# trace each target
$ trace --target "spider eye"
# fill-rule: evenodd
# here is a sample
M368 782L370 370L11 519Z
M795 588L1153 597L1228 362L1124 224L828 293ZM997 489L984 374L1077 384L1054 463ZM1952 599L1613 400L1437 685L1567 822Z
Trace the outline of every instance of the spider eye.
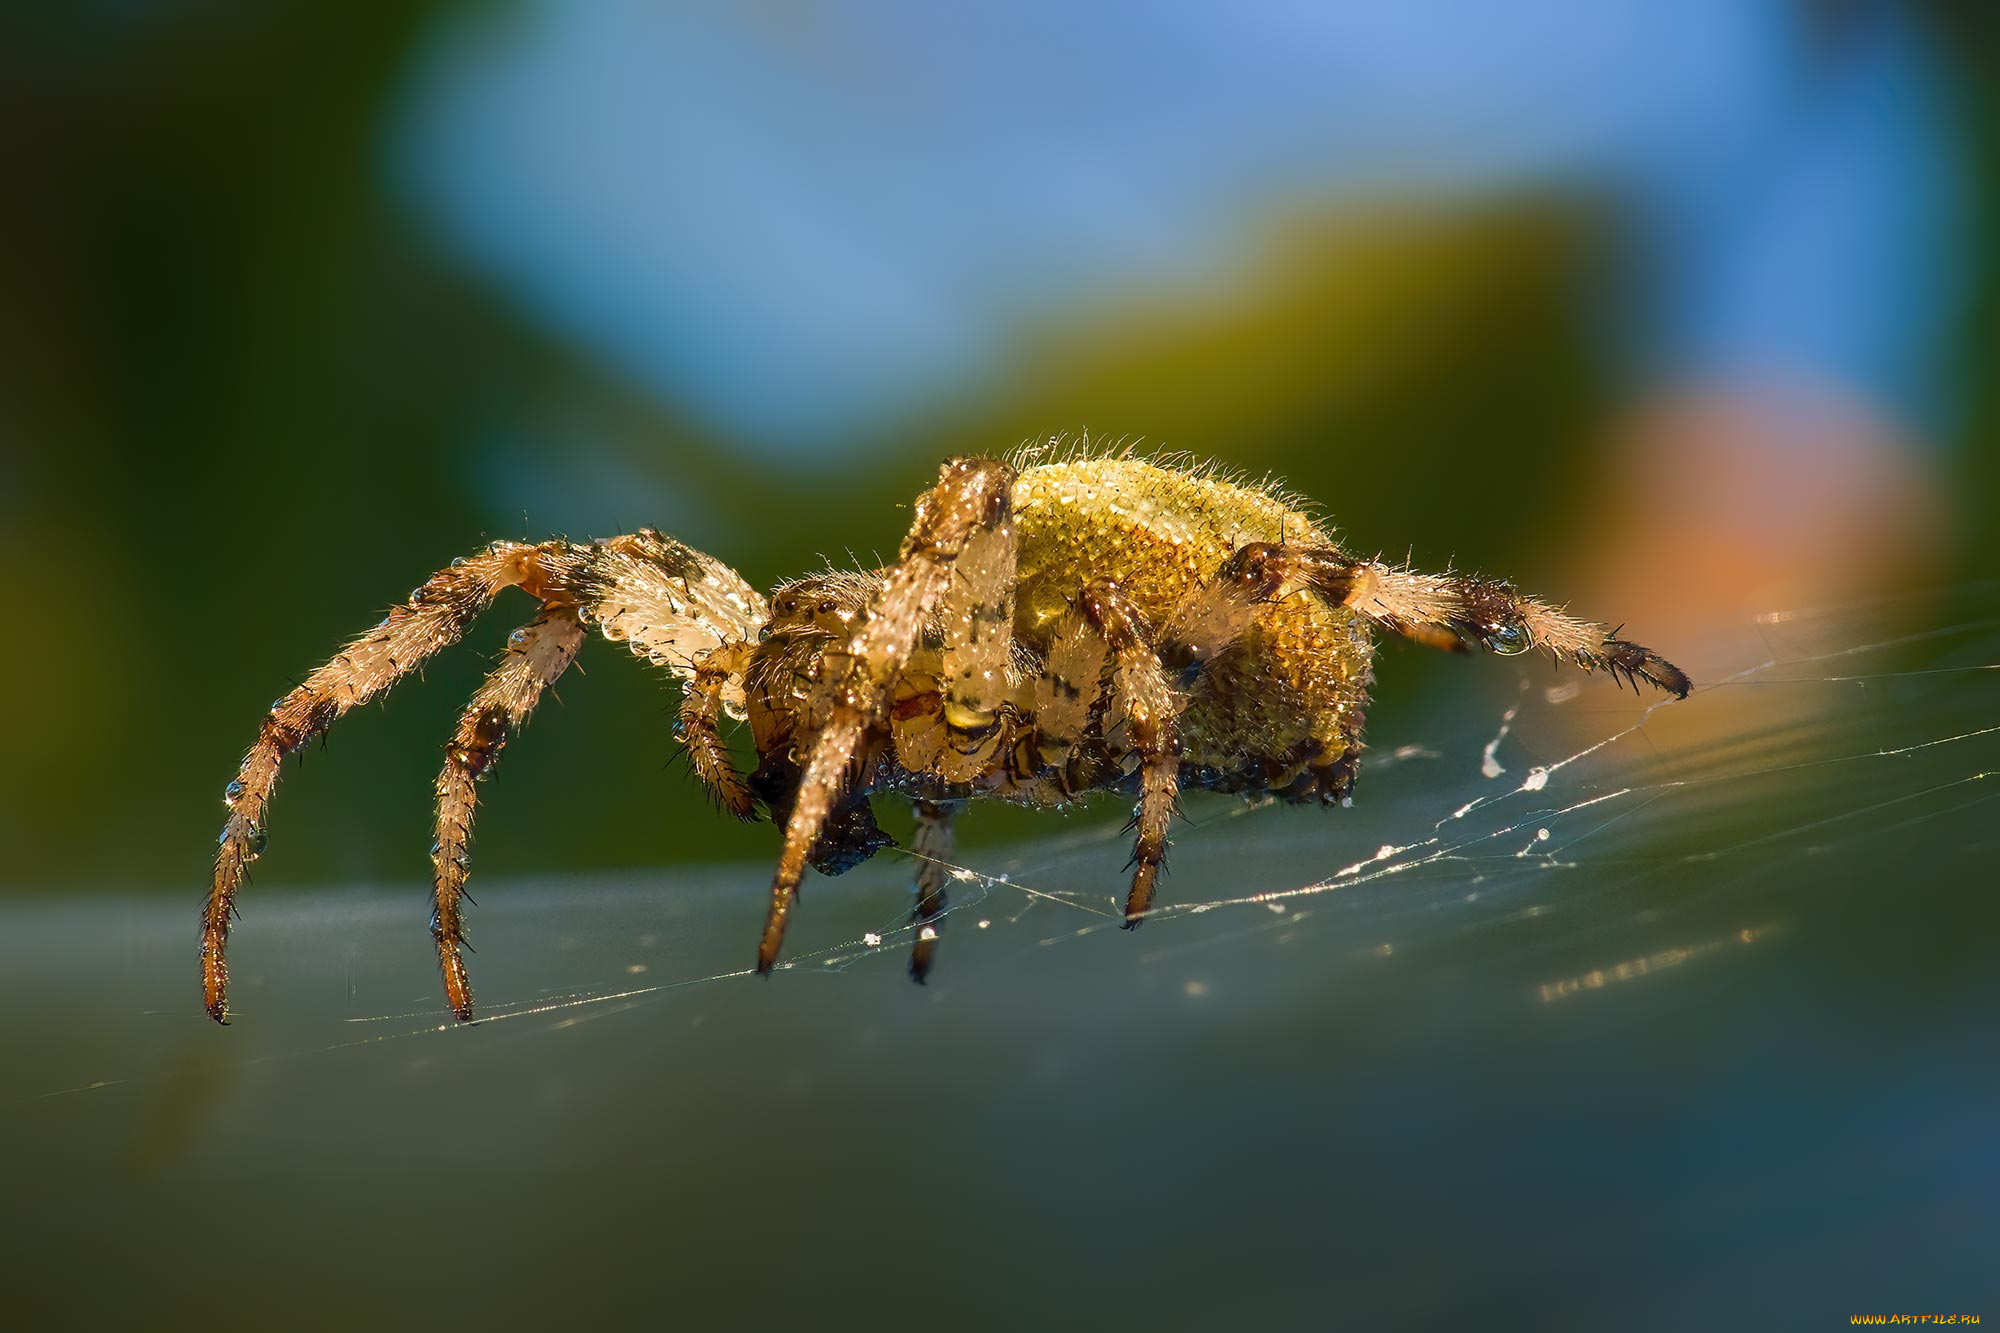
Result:
M818 607L818 613L824 615L833 613L836 608L835 604L831 599L820 603Z

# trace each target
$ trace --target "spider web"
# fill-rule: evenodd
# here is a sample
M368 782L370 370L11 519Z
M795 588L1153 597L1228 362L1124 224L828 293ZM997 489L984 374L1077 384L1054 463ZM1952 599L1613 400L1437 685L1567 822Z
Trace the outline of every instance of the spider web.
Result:
M1426 1155L1392 1185L1306 1151L1292 1204L1257 1203L1284 1236L1327 1228L1384 1291L1554 1270L1551 1255L1595 1247L1607 1270L1655 1291L1662 1321L1702 1308L1665 1274L1694 1274L1778 1316L1769 1230L1836 1198L1921 1210L2000 1187L1986 1131L1997 1080L1967 1054L1992 1040L1992 864L2000 839L2000 588L1987 583L1865 605L1773 611L1689 666L1699 688L1684 703L1637 697L1529 658L1458 663L1393 653L1381 672L1425 681L1378 707L1354 808L1331 812L1191 797L1154 918L1133 935L1118 930L1128 840L1115 804L1037 820L1032 838L960 850L933 984L903 983L911 858L888 854L834 882L810 877L781 969L766 982L748 970L769 866L716 866L519 883L487 876L474 922L480 1023L445 1021L415 884L304 894L262 885L233 947L239 1023L220 1035L199 1015L186 904L145 898L9 905L0 916L0 990L14 1011L62 1016L8 1032L0 1124L45 1147L46 1179L110 1169L198 1176L222 1161L312 1143L312 1161L491 1173L504 1164L620 1164L665 1172L706 1202L789 1189L800 1228L839 1227L855 1200L900 1195L918 1161L959 1181L956 1199L1004 1234L1052 1234L1080 1254L1131 1208L1195 1206L1197 1220L1242 1209L1216 1163L1255 1174L1256 1115L1287 1143L1362 1142ZM1313 1308L1312 1258L1293 1243L1195 1220L1180 1241L1204 1256L1163 1287L1179 1312L1240 1310L1231 1264L1278 1264L1258 1303L1278 1315ZM1021 1128L1079 1180L1106 1147L1152 1163L1111 1212L1072 1197L1067 1222L1022 1198L980 1164L1026 1162L1003 1142ZM1704 1152L1742 1139L1764 1155L1728 1157L1730 1180L1792 1164L1774 1190L1792 1218L1717 1223ZM1621 1232L1594 1174L1637 1171L1649 1208L1700 1212L1700 1223ZM1619 1115L1679 1107L1642 1153L1602 1121L1572 1113L1624 1087ZM1372 1238L1400 1217L1461 1255L1446 1280ZM1853 1255L1851 1280L1883 1272L1880 1234L1820 1226L1815 1254ZM564 1176L565 1205L657 1228L652 1211ZM1545 1194L1533 1239L1496 1240L1491 1198ZM1964 1283L1948 1245L1891 1261L1902 1278ZM1912 1134L1932 1148L1884 1166L1870 1146ZM1951 1233L1986 1248L2000 1231L1988 1207ZM937 1261L967 1291L992 1275L963 1255ZM1800 1165L1796 1126L1809 1116L1828 1156ZM677 1156L680 1143L703 1144L727 1170ZM132 1214L170 1231L177 1201ZM418 1144L398 1116L450 1126ZM755 1281L741 1257L715 1256L715 1272ZM1504 1163L1522 1151L1538 1165L1532 1186ZM241 1183L245 1207L272 1186ZM1366 1312L1366 1284L1340 1298Z

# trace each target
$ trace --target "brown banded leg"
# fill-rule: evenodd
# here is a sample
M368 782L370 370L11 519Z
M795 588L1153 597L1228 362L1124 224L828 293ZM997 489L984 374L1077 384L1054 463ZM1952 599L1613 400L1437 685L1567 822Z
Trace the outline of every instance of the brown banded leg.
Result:
M734 642L703 658L683 693L679 716L679 735L686 746L692 768L723 809L745 821L755 818L753 792L731 757L719 731L725 690L734 682L739 682L749 655L749 644Z
M825 654L811 716L826 719L810 742L796 798L793 804L757 955L756 970L767 974L775 964L809 854L870 733L886 715L892 683L917 644L926 625L951 590L955 566L978 535L1011 526L1012 467L991 459L954 459L943 466L938 485L918 499L912 527L860 625L845 646Z
M761 597L727 566L649 529L583 546L556 539L536 546L500 541L434 575L373 629L360 636L271 707L259 736L224 795L231 810L216 855L212 884L203 914L201 966L205 1006L218 1022L225 1021L227 990L226 946L240 886L263 848L266 811L284 759L347 712L378 694L457 640L503 588L516 585L538 600L575 606L582 620L598 624L609 638L628 641L634 652L691 679L700 658L723 643L749 639L768 615ZM741 706L741 685L732 681L722 691L724 705Z
M763 599L729 567L650 528L587 545L551 544L544 548L545 596L584 599L585 606L552 600L538 621L510 636L508 655L472 699L460 721L437 785L438 806L432 927L449 1004L462 1021L472 1017L471 993L463 958L463 887L468 871L467 845L476 801L475 783L487 773L511 735L524 724L543 691L563 673L582 645L586 614L609 638L625 641L635 654L666 666L687 679L681 714L696 771L730 810L748 816L748 790L730 762L717 730L719 711L747 649L744 641L765 615Z
M460 637L504 586L540 582L537 548L511 543L499 543L432 576L372 629L358 637L271 707L258 737L224 795L230 810L215 858L211 888L204 910L200 956L205 1008L217 1022L227 1021L226 947L237 893L251 865L264 851L266 811L284 759L332 725L346 711L371 699Z
M915 880L916 900L911 918L915 937L909 963L909 974L916 983L924 983L931 969L947 903L945 887L951 876L951 859L953 855L953 821L963 802L952 801L936 802L920 799L913 802L917 823L911 849L918 862Z
M509 739L524 725L545 689L562 675L582 645L585 631L574 605L550 604L534 622L511 633L505 657L470 700L446 749L447 758L436 784L437 804L433 861L434 905L431 925L449 1005L460 1020L469 1021L473 1014L471 991L462 954L464 939L462 909L469 870L469 841L477 800L476 784L489 773Z
M1137 833L1132 861L1133 876L1125 908L1125 928L1136 928L1150 909L1168 846L1167 832L1177 808L1180 755L1177 721L1180 702L1169 683L1145 623L1113 582L1101 579L1085 587L1076 606L1108 646L1113 664L1113 695L1105 719L1106 731L1122 723L1128 745L1140 756L1140 794L1132 821Z
M1508 582L1450 574L1431 575L1370 561L1357 561L1336 549L1257 544L1243 546L1226 562L1211 585L1218 598L1238 602L1250 595L1266 600L1306 589L1363 617L1383 629L1431 646L1465 652L1473 644L1507 656L1538 648L1590 671L1600 668L1635 683L1640 679L1683 699L1692 687L1686 674L1647 647L1619 638L1600 624L1579 620L1519 592Z

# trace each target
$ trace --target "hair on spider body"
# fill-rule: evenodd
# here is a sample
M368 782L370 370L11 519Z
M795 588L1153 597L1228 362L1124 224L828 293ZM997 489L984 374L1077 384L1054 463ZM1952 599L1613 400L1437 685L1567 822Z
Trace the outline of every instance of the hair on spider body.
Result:
M1125 455L950 459L917 502L897 558L876 570L830 570L783 583L767 598L727 565L651 528L585 543L499 541L453 562L274 704L224 798L230 812L218 845L199 952L206 1008L220 1022L227 1016L226 945L239 887L264 847L263 820L284 757L456 641L504 589L519 588L541 603L462 713L438 779L432 927L449 1006L463 1020L473 1016L463 916L477 785L594 631L671 673L683 687L674 729L693 771L724 811L781 825L784 834L755 966L773 969L805 869L836 876L893 843L875 822L872 797L908 798L917 814L913 978L929 974L945 911L954 816L980 797L1059 809L1098 791L1131 795L1133 848L1124 922L1135 927L1150 912L1182 791L1204 789L1293 802L1348 805L1358 770L1376 635L1386 632L1455 652L1545 650L1557 659L1685 697L1689 678L1653 651L1525 595L1505 580L1423 572L1348 554L1305 504L1268 484L1243 484L1189 460ZM724 721L747 723L759 762L744 775L723 738Z

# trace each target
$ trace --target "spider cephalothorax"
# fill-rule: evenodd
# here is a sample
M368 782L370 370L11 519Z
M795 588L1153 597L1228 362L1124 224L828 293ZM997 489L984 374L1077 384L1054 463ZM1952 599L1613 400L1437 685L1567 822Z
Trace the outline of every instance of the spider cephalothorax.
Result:
M1121 456L1035 464L954 458L922 497L895 563L873 572L829 572L782 585L768 601L728 566L650 529L588 544L499 542L444 569L275 705L225 797L231 812L220 841L200 948L206 1007L219 1022L226 1016L225 946L239 885L264 846L264 814L284 757L458 638L504 588L518 586L542 603L462 714L437 783L433 930L452 1010L471 1018L462 915L476 785L593 628L672 672L684 685L678 730L695 772L730 813L782 823L785 837L756 961L759 972L773 967L805 867L836 875L891 843L874 822L870 797L900 792L918 811L915 978L924 979L938 937L953 813L973 796L1057 806L1102 789L1134 795L1136 838L1125 924L1138 925L1150 908L1179 791L1195 787L1345 805L1356 775L1375 630L1387 630L1438 647L1516 653L1532 648L1685 696L1689 679L1657 654L1488 579L1420 573L1348 555L1293 498L1177 463ZM748 721L759 764L743 775L721 737L723 716Z

